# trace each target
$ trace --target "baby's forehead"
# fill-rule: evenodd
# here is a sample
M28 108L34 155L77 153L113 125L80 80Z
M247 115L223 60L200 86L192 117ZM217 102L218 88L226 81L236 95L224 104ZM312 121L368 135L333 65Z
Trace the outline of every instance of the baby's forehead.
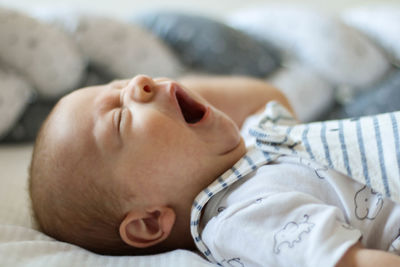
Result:
M80 118L85 119L84 113L87 113L93 110L99 95L105 92L110 87L107 85L101 85L99 86L95 86L78 89L66 95L60 99L55 108L55 114L61 116L68 116L73 117L76 119Z
M93 134L92 136L94 122L91 112L93 108L94 97L102 88L86 88L77 90L65 96L59 101L50 115L47 124L47 136L55 147L56 148L62 148L66 152L73 152L80 153L84 150L89 151L93 148Z
M102 92L106 90L110 87L109 84L104 84L106 85L101 85L82 88L75 90L64 96L59 100L60 104L63 103L68 103L72 102L78 104L82 104L78 102L80 101L78 100L85 101L89 101L90 99L94 99L95 96Z
M93 125L94 118L96 109L99 105L99 101L102 95L106 95L111 89L120 89L125 86L129 80L118 80L107 84L88 87L78 89L66 95L60 99L50 114L47 120L49 125L53 125L57 126L54 132L56 135L60 135L66 137L74 135L78 136L82 135L87 136L88 132Z

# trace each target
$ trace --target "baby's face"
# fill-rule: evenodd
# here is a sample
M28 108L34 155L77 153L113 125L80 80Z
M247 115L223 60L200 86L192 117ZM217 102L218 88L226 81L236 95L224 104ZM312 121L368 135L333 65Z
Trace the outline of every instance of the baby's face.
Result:
M87 168L96 168L107 169L111 174L106 182L115 182L110 179L117 179L119 183L135 188L135 195L153 202L165 202L193 197L219 175L234 164L244 153L245 149L237 127L233 121L198 95L174 81L164 78L154 79L141 75L130 80L114 82L108 85L86 88L75 91L62 99L55 110L49 130L51 137L56 144L65 151L66 158L89 154L95 165Z

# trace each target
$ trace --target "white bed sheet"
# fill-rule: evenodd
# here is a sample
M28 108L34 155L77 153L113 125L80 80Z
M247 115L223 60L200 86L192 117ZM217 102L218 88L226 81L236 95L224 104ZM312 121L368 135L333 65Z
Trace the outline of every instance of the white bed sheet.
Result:
M112 266L159 267L168 266L185 267L189 266L194 267L206 267L212 265L195 253L190 251L182 250L178 250L163 254L148 256L127 256L123 257L103 256L95 254L75 246L57 241L36 230L30 216L30 210L29 199L26 186L27 177L27 173L32 147L31 145L20 145L16 146L0 146L0 171L1 175L0 182L0 266L95 266Z

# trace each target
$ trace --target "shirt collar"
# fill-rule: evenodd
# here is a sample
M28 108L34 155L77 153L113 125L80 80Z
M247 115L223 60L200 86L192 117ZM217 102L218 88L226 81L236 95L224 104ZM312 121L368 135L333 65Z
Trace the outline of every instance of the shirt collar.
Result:
M204 207L211 198L216 194L242 178L259 167L276 159L282 154L283 150L291 152L298 143L293 141L287 137L287 132L283 133L274 129L277 123L288 126L293 125L297 122L289 112L277 102L271 101L266 106L264 113L256 125L250 129L249 133L257 140L255 146L249 147L248 152L231 168L219 177L196 197L193 204L191 212L191 220L190 224L192 236L199 251L205 255L208 260L212 262L216 262L210 251L201 239L200 222L200 218ZM284 148L277 149L282 146Z
M242 178L249 173L257 169L258 167L274 160L278 157L277 155L262 151L258 149L251 147L245 155L231 168L219 177L211 184L208 187L198 194L194 201L191 212L191 233L197 247L211 262L216 262L211 253L200 237L200 230L199 228L202 211L207 202L216 194Z

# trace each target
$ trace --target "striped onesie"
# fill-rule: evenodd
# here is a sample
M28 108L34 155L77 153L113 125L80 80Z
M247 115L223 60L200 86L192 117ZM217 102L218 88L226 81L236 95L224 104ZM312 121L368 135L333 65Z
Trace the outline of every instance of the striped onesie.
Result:
M351 177L357 181L367 185L395 201L400 202L400 136L398 125L400 118L400 112L396 112L364 117L296 125L296 121L286 109L276 102L270 102L267 106L264 116L257 126L250 129L252 135L257 136L256 146L266 152L288 155L294 155L312 160Z
M248 152L242 159L198 195L193 204L191 218L191 232L198 249L211 261L226 266L334 266L337 261L353 243L360 239L366 247L387 250L400 255L400 213L399 136L398 129L399 113L391 113L368 117L304 124L298 124L288 111L276 102L270 102L256 124L248 128L252 139L249 143ZM328 192L333 192L333 198Z

